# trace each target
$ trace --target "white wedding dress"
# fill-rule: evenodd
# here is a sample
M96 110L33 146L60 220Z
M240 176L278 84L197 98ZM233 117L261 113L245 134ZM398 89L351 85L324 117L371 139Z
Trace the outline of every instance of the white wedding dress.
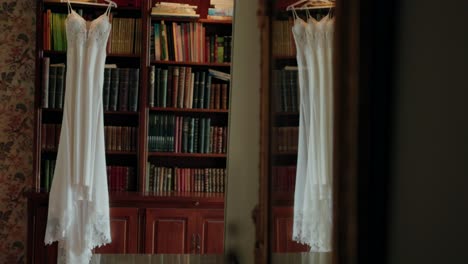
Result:
M295 21L292 30L296 46L298 68L300 103L299 135L294 206L293 239L298 242L309 245L312 252L326 252L331 251L332 221L332 184L333 110L332 58L334 21L328 15L319 21L310 16L307 22L303 20L294 12Z
M111 28L109 20L110 4L104 14L92 21L87 21L74 11L68 1L69 13L65 22L67 39L67 67L65 97L62 124L56 164L54 175L49 198L49 204L45 243L49 244L58 240L58 263L68 263L72 264L89 263L94 247L103 245L111 242L109 215L109 203L106 168L102 96L103 78L106 54L106 45Z

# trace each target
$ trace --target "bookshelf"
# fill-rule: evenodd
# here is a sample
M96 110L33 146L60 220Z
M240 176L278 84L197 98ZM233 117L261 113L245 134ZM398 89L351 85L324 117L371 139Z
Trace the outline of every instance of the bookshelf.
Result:
M223 232L192 241L192 235L199 237L205 229L224 230L224 185L226 181L227 139L229 108L229 83L211 76L208 84L208 68L226 73L230 72L230 45L233 21L206 19L209 1L193 0L182 1L198 6L199 19L161 18L151 16L151 8L156 1L126 1L140 6L121 6L112 9L111 22L116 32L111 32L107 52L106 64L114 65L106 68L103 94L107 165L111 207L111 227L113 243L96 251L101 253L222 253ZM47 212L47 202L53 166L57 152L58 139L63 113L63 103L55 105L55 95L63 96L65 85L56 80L66 80L66 50L61 43L54 42L53 34L64 34L50 31L52 17L63 20L67 12L67 3L37 1L37 27L35 95L35 130L32 191L29 195L28 224L28 263L55 263L56 246L45 246L40 242L43 237ZM187 39L176 41L166 38L166 45L172 45L164 59L156 58L154 25L163 21L175 28L186 29L189 37L200 40L195 44ZM191 97L181 99L181 93L174 92L175 83L158 76L152 76L152 69L168 74L183 69L190 74L184 79L179 77L178 82ZM95 6L73 3L73 8L89 21L106 11L106 6ZM164 151L151 149L149 140L156 137ZM59 68L60 76L50 76L50 66ZM154 223L161 227L157 230L150 230L143 223ZM158 130L152 130L154 116L160 117L161 123L157 123ZM206 46L210 37L222 46ZM193 148L176 151L175 147L184 144ZM181 44L186 48L174 58L175 51ZM212 56L201 57L194 48L202 52L210 52ZM167 241L168 245L159 248L155 241ZM172 38L183 36L182 31L173 31ZM206 245L201 252L191 245ZM175 235L181 239L176 244L170 238ZM212 94L212 101L203 101L208 94ZM49 84L53 82L57 85L53 90ZM158 103L150 105L150 97ZM45 87L45 75L50 83ZM130 28L130 35L122 34ZM121 89L128 89L123 97ZM181 170L186 174L176 177ZM152 77L161 82L151 82ZM155 186L155 181L165 186ZM175 120L179 120L180 126L176 126ZM175 233L166 233L175 228Z

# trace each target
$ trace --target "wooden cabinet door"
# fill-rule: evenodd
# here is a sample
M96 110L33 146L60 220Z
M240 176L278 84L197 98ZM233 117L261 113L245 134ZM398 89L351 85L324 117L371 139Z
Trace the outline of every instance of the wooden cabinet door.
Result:
M214 209L212 210L198 210L198 215L199 213L198 222L197 245L199 248L196 253L205 254L224 254L224 214L223 210L218 210Z
M195 224L196 219L192 210L184 209L146 209L146 241L145 245L147 254L176 254L193 253L194 248L193 243L195 236Z
M114 208L110 208L110 222L111 234L112 242L109 244L94 250L95 253L104 254L134 254L138 253L137 251L138 239L138 208L120 208L116 207Z
M42 264L55 264L57 261L57 242L55 242L51 245L45 246L44 240L47 222L47 217L48 211L47 207L38 207L35 209L35 213L33 217L33 247L32 251L33 259L33 263Z
M292 240L293 216L293 207L274 207L273 210L273 243L273 252L276 252L280 253L285 252L308 252L309 250L308 246L300 244Z

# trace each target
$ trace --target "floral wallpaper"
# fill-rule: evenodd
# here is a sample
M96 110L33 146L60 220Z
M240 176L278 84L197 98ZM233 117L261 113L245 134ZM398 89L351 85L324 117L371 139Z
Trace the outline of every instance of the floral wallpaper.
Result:
M0 263L26 263L27 229L27 202L25 194L32 185L32 161L34 104L34 78L35 62L34 58L35 44L35 12L36 2L32 0L1 0L0 5Z

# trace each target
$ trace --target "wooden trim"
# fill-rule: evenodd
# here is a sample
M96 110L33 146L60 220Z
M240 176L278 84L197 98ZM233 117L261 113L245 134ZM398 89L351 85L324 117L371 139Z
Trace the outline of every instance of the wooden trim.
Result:
M344 263L357 264L357 208L357 183L358 169L357 165L358 149L359 102L360 38L360 0L337 1L334 52L334 137L333 175L334 180L333 193L334 206L333 241L333 264Z
M270 150L270 96L269 92L270 64L270 45L271 41L270 32L270 18L268 12L267 5L268 1L259 0L257 13L258 19L258 27L260 28L261 58L260 100L260 164L259 203L253 213L256 226L255 259L255 263L270 263L269 254L271 247L270 235L271 231L270 224L270 217L271 215L269 170L270 162L269 156Z

